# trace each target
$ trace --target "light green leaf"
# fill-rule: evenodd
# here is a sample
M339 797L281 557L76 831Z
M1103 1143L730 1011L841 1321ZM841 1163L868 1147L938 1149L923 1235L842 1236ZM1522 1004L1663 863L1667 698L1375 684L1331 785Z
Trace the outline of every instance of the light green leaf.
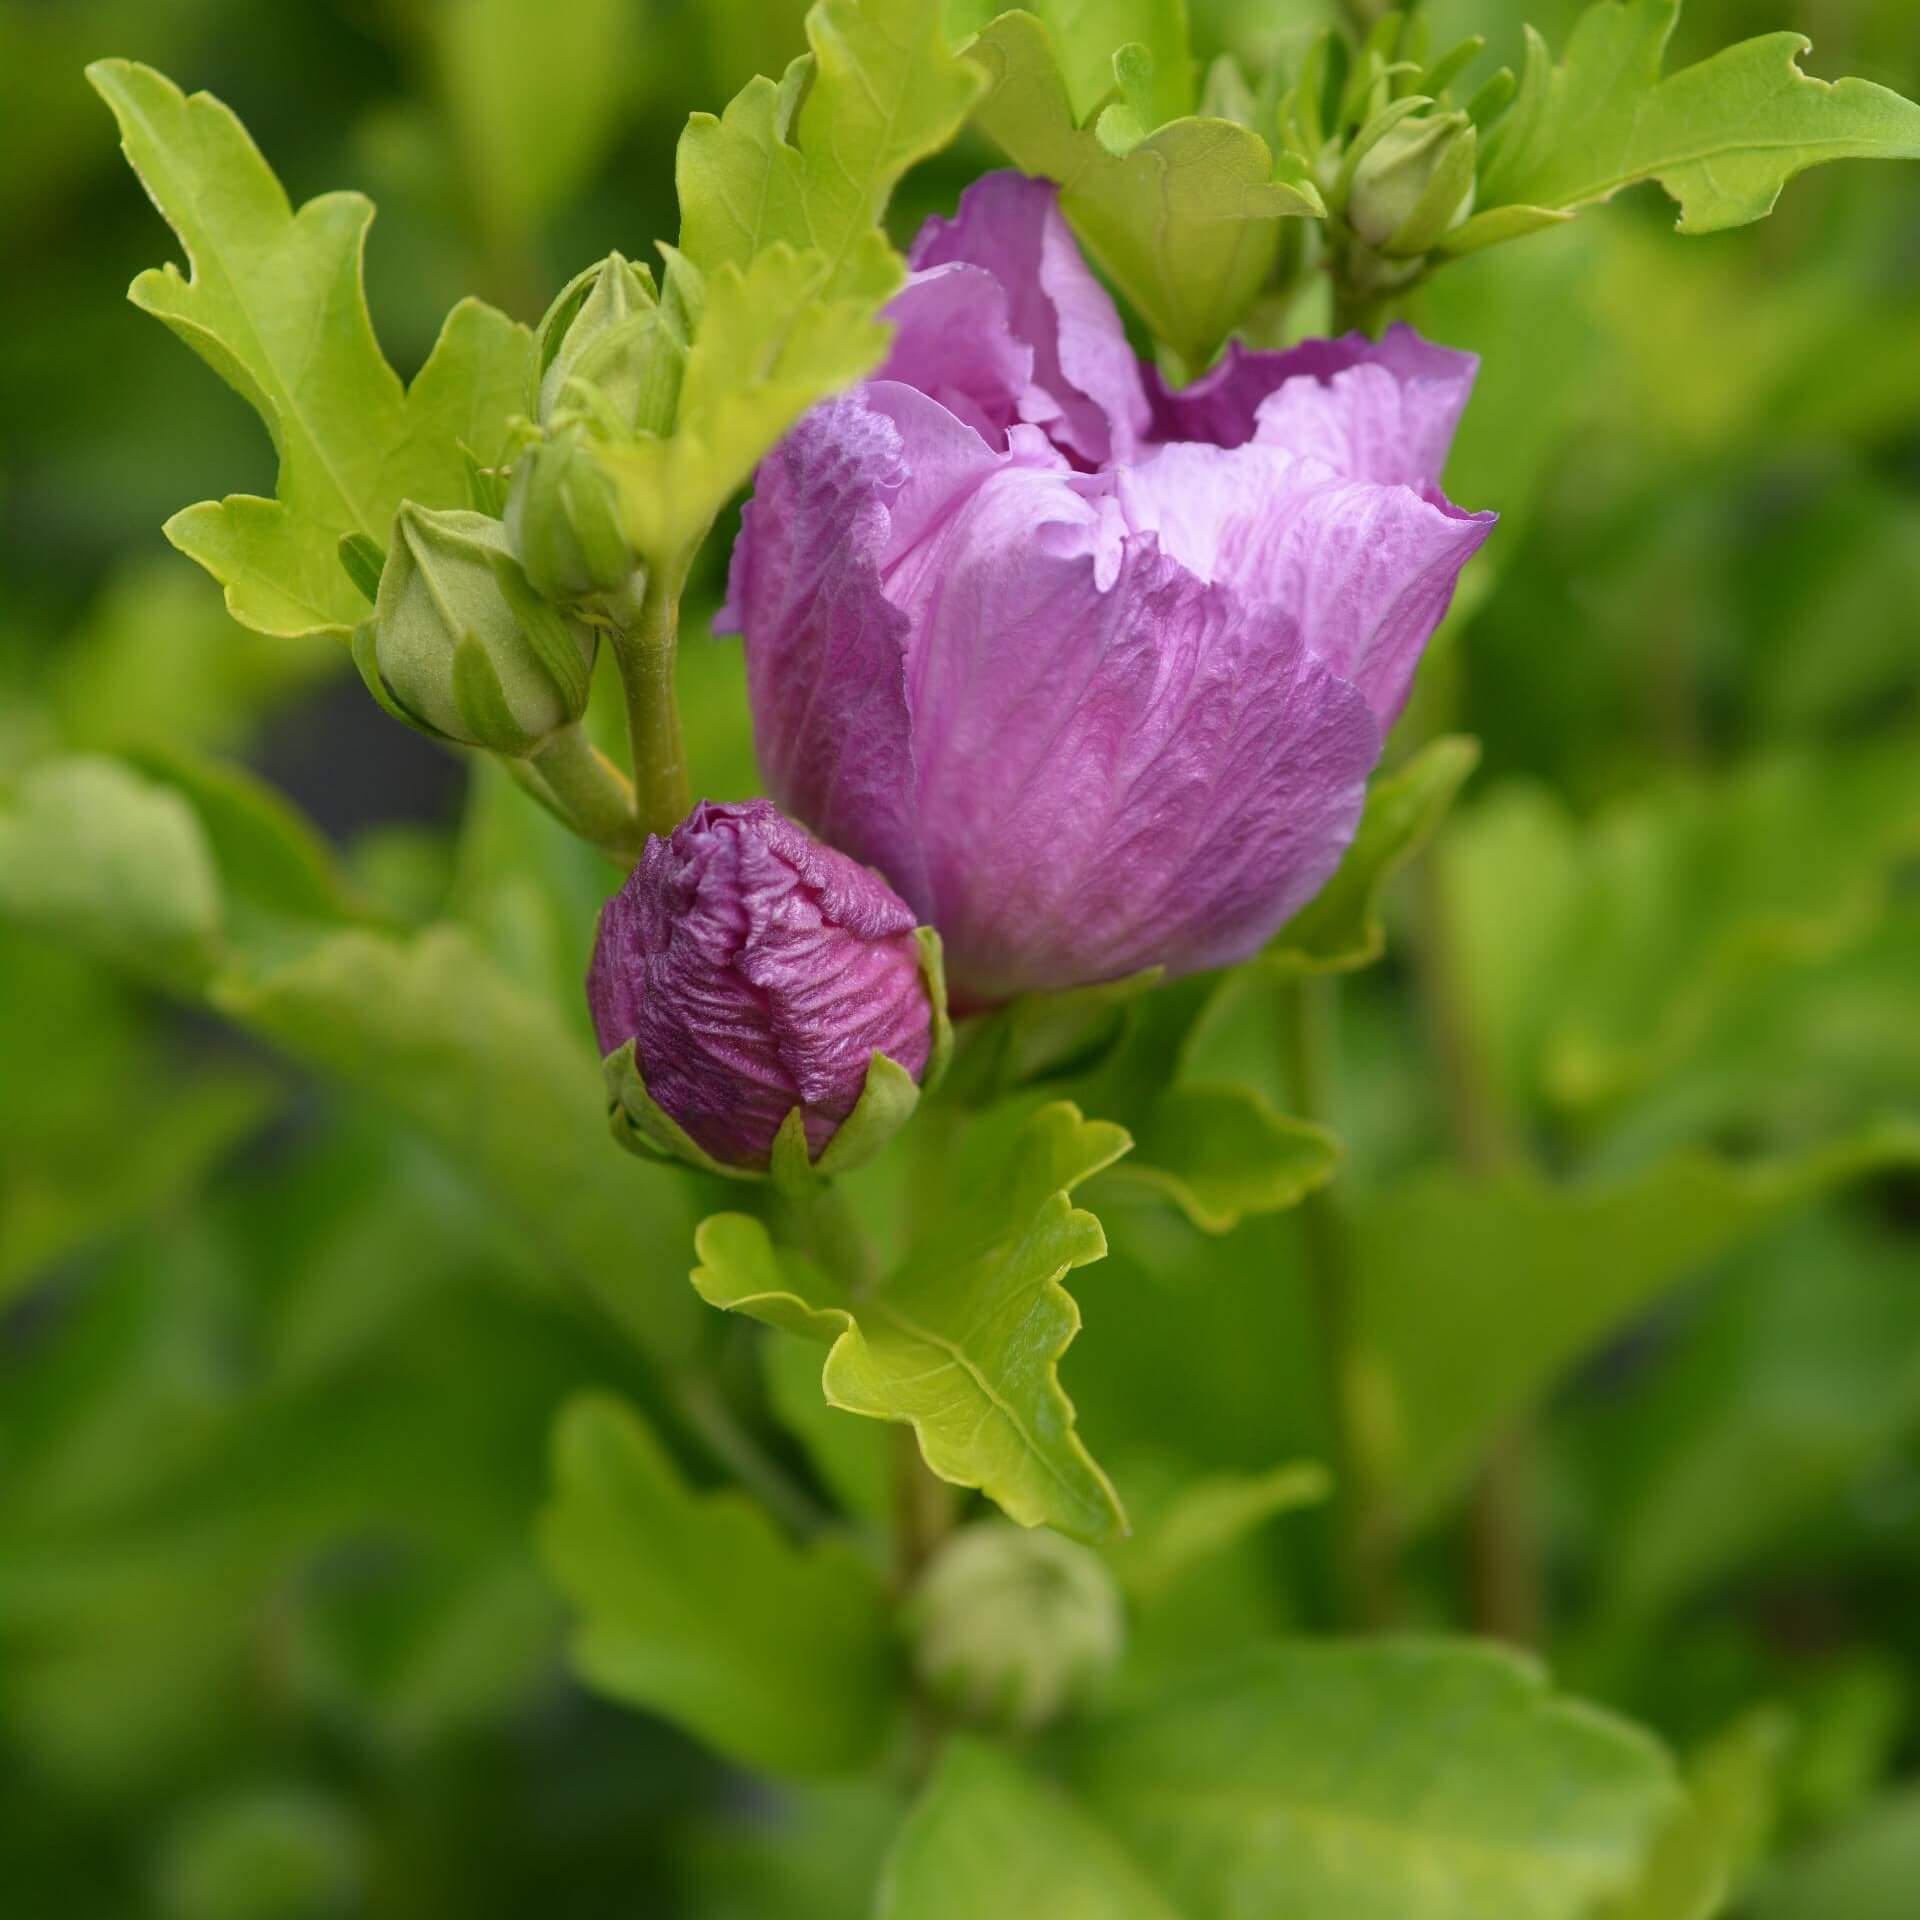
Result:
M1352 1252L1359 1280L1359 1338L1376 1374L1380 1461L1406 1518L1428 1519L1464 1481L1496 1438L1568 1369L1679 1281L1769 1222L1838 1187L1884 1170L1920 1165L1920 1130L1891 1124L1805 1155L1744 1166L1704 1152L1682 1152L1624 1179L1560 1187L1515 1170L1478 1183L1452 1173L1434 1173L1356 1201L1351 1217Z
M670 1281L685 1241L687 1200L680 1180L615 1151L607 1138L601 1071L588 1039L552 1002L504 976L464 929L442 924L411 940L352 930L331 934L295 956L237 965L215 982L211 997L218 1010L307 1064L378 1099L442 1144L493 1203L518 1224L558 1278L604 1309L644 1351L668 1361L684 1359L696 1325L683 1291Z
M1885 1798L1852 1822L1784 1862L1780 1870L1759 1890L1751 1909L1753 1920L1909 1920L1915 1886L1920 1884L1920 1788L1908 1787Z
M827 1401L850 1412L912 1424L929 1468L952 1483L982 1489L1015 1520L1100 1540L1122 1529L1125 1521L1113 1489L1076 1434L1073 1409L1058 1380L1058 1360L1080 1327L1079 1308L1060 1283L1067 1271L1103 1257L1106 1241L1095 1217L1070 1205L1070 1189L1126 1152L1127 1135L1060 1102L1041 1109L1023 1125L995 1179L964 1187L966 1206L882 1283L852 1285L803 1255L775 1247L761 1222L737 1213L714 1216L699 1228L694 1286L710 1303L831 1345L821 1379Z
M1373 963L1385 950L1385 934L1379 918L1380 899L1390 878L1425 846L1479 761L1479 743L1467 736L1448 736L1430 742L1393 773L1377 779L1369 791L1360 827L1335 873L1317 897L1289 921L1262 956L1264 964L1289 975L1347 971Z
M1850 157L1920 158L1920 108L1882 87L1854 78L1830 84L1801 74L1796 61L1811 43L1788 31L1753 38L1662 79L1665 50L1680 9L1680 0L1595 0L1573 29L1563 61L1549 72L1538 54L1482 174L1482 211L1468 228L1523 207L1551 214L1600 201L1634 183L1655 179L1680 206L1680 231L1700 234L1749 223L1769 214L1787 180L1810 166Z
M760 1349L761 1369L771 1411L799 1443L820 1478L847 1514L879 1526L889 1516L894 1468L884 1429L829 1404L822 1395L820 1358L815 1341L770 1329Z
M1791 1724L1778 1709L1760 1708L1747 1713L1688 1759L1686 1798L1659 1837L1632 1891L1604 1907L1594 1920L1709 1920L1723 1911L1730 1893L1746 1878L1765 1846L1773 1820L1782 1764L1790 1744Z
M1512 1653L1460 1643L1384 1641L1362 1645L1294 1644L1260 1649L1084 1732L1069 1749L1070 1798L999 1758L963 1748L934 1781L908 1823L883 1886L882 1920L958 1920L991 1913L1190 1920L1588 1920L1596 1901L1627 1883L1677 1796L1671 1765L1653 1741L1621 1722L1549 1694L1539 1668Z
M1058 181L1063 209L1083 243L1155 333L1198 373L1261 291L1276 257L1281 217L1322 211L1312 187L1275 180L1273 154L1258 136L1230 121L1182 117L1167 122L1121 153L1076 116L1053 38L1033 14L1011 11L991 23L967 51L989 74L991 87L976 113L980 124L1020 168Z
M582 1616L573 1642L573 1662L590 1685L616 1698L669 1716L736 1761L773 1772L807 1774L845 1770L868 1760L886 1733L891 1707L892 1640L877 1576L848 1541L826 1540L804 1552L783 1540L765 1514L737 1492L698 1494L688 1488L657 1441L632 1410L607 1396L587 1395L572 1400L561 1414L554 1437L554 1495L540 1522L541 1549L549 1570Z
M795 63L780 84L760 76L748 83L720 116L694 113L680 141L675 173L682 213L681 251L708 276L727 266L749 273L757 257L776 243L821 256L816 295L831 299L858 295L877 305L899 285L902 269L878 224L894 186L909 165L944 146L958 129L983 84L973 67L949 54L942 35L940 0L819 0L806 17L811 56Z
M817 249L798 252L784 242L773 242L742 267L728 261L708 276L703 314L686 365L675 429L670 437L603 446L597 450L619 485L627 532L637 551L681 566L733 493L747 482L760 458L811 404L870 373L886 354L887 332L877 318L878 296L825 296L832 265Z
M1202 1232L1227 1233L1246 1215L1284 1210L1333 1177L1344 1149L1327 1129L1282 1114L1260 1090L1235 1078L1186 1076L1186 1058L1194 1036L1229 976L1211 975L1156 986L1152 977L1015 1004L1002 1018L1002 1028L975 1038L993 1056L981 1064L1011 1078L1023 1064L1038 1064L1048 1091L1127 1128L1136 1149L1108 1179L1111 1186L1141 1192L1177 1208ZM1047 1076L1043 1067L1064 1048L1067 1071Z
M879 1920L982 1920L983 1915L1046 1916L1048 1920L1183 1920L1182 1913L1163 1898L1117 1840L1064 1793L1030 1773L1013 1758L981 1742L962 1738L949 1743L937 1771L902 1829L882 1879L877 1909Z
M1261 1650L1087 1734L1072 1772L1085 1800L1191 1920L1256 1914L1274 1920L1585 1920L1595 1901L1627 1882L1676 1796L1671 1764L1647 1736L1586 1706L1552 1697L1539 1667L1514 1653L1454 1642L1388 1641L1352 1645L1295 1643Z
M0 797L0 916L75 945L147 979L190 993L208 977L220 959L224 932L219 877L200 822L187 802L109 758L78 756L30 769L10 797Z
M1331 1490L1331 1474L1314 1461L1291 1462L1256 1474L1223 1473L1183 1479L1171 1495L1137 1519L1134 1536L1109 1548L1109 1559L1124 1589L1136 1606L1150 1606L1200 1566L1224 1553L1274 1517L1322 1502Z
M1027 9L1051 34L1076 124L1087 125L1117 94L1116 60L1122 49L1130 50L1136 62L1142 54L1150 85L1143 133L1195 109L1194 74L1186 0L1033 0ZM1003 10L996 0L948 0L947 24L955 43L983 29Z
M279 183L232 112L206 93L188 98L161 74L128 61L101 61L88 74L115 114L129 160L186 249L191 278L172 265L140 275L130 292L135 304L164 321L260 413L280 458L277 499L240 496L191 508L168 524L169 537L222 581L234 617L266 633L347 632L368 610L337 560L340 537L360 532L383 544L401 500L442 508L467 504L466 448L484 462L496 457L524 393L529 334L490 308L469 300L456 307L412 388L405 390L380 351L368 316L360 272L371 204L353 192L324 195L294 213Z

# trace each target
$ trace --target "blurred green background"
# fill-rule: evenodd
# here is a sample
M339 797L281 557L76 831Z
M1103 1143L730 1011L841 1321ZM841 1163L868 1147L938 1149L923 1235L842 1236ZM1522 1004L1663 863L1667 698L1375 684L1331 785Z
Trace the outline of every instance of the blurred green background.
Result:
M1556 1662L1566 1679L1750 1776L1772 1855L1750 1898L1762 1920L1910 1920L1919 1900L1920 1781L1920 1180L1873 1144L1920 1099L1920 170L1831 168L1796 183L1764 226L1680 242L1656 193L1447 270L1418 308L1428 332L1486 357L1448 490L1504 517L1425 673L1409 731L1459 725L1484 741L1483 768L1433 858L1507 1145L1548 1181L1549 1204L1451 1213L1460 1143L1415 980L1393 956L1348 991L1341 1113L1367 1231L1448 1249L1467 1294L1483 1259L1527 1263L1544 1301L1568 1261L1599 1262L1636 1309L1631 1335L1569 1359L1537 1452ZM0 1882L8 1914L278 1920L309 1916L853 1916L895 1811L881 1788L821 1789L779 1804L662 1725L593 1701L562 1673L560 1614L528 1546L553 1408L584 1383L649 1391L443 1142L63 949L0 929ZM121 296L173 244L131 180L81 67L105 53L143 58L236 108L297 200L350 184L378 201L367 281L388 354L410 375L454 299L476 290L528 321L578 265L673 233L672 148L683 119L801 48L798 0L0 0L0 779L54 750L205 748L245 760L311 812L399 919L458 916L574 1026L591 913L616 876L525 815L516 796L382 717L333 647L245 634L158 528L183 503L272 485L272 452L243 404ZM1114 1249L1065 1372L1089 1435L1128 1434L1149 1474L1268 1464L1320 1441L1290 1218L1211 1240L1144 1208L1109 1218ZM1678 56L1781 25L1815 38L1814 67L1920 92L1920 16L1909 0L1692 0ZM1196 1595L1181 1630L1202 1637L1322 1617L1309 1555L1269 1543ZM682 672L696 785L727 796L753 781L735 651L693 632ZM1324 17L1308 0L1193 0L1199 42L1263 59ZM1571 0L1433 0L1438 30L1483 30L1511 58L1525 17L1562 42ZM1437 1624L1457 1618L1462 1540L1434 1526L1416 1551L1417 1605ZM991 158L968 142L909 180L896 210L902 237ZM1717 1215L1689 1182L1711 1155L1788 1171ZM1433 1340L1475 1350L1473 1304L1434 1299ZM1244 1072L1244 1034L1227 1019L1214 1044Z

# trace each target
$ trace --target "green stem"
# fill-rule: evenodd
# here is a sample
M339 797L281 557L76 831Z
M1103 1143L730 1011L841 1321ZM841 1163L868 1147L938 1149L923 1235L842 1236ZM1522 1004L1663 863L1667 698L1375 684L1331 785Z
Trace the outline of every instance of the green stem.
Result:
M1320 1348L1321 1376L1329 1407L1337 1488L1338 1551L1344 1607L1352 1622L1373 1631L1392 1624L1398 1612L1394 1525L1382 1488L1369 1409L1366 1363L1356 1328L1354 1278L1344 1219L1332 1191L1321 1188L1301 1201L1299 1217ZM1295 1110L1303 1120L1325 1121L1332 1105L1338 990L1329 978L1307 978L1287 982L1281 989L1284 1043Z
M1456 1162L1471 1178L1488 1179L1513 1163L1518 1154L1464 986L1442 865L1431 851L1418 863L1414 963L1449 1139ZM1490 1455L1472 1493L1468 1515L1471 1616L1478 1630L1525 1645L1539 1642L1546 1624L1546 1602L1537 1488L1536 1437L1530 1420L1517 1419Z
M562 817L575 831L629 867L638 857L646 838L636 813L633 787L623 774L591 743L578 721L559 730L530 757Z
M683 1375L673 1389L674 1404L691 1429L734 1478L796 1535L803 1538L819 1532L829 1521L829 1516L799 1484L766 1452L751 1432L740 1422L717 1385L703 1372Z
M624 690L638 815L642 833L668 834L681 822L693 802L680 724L675 678L680 589L685 569L651 568L638 614L631 626L613 629L611 639Z

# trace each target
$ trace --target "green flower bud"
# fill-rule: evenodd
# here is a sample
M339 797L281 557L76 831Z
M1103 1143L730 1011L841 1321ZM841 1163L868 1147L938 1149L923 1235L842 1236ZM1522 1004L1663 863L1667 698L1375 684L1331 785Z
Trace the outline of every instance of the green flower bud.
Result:
M1389 256L1405 258L1423 255L1449 230L1466 219L1474 206L1478 140L1472 120L1463 112L1404 118L1381 136L1359 159L1348 194L1347 219L1361 239Z
M1086 1702L1118 1664L1126 1630L1118 1588L1103 1561L1092 1551L1050 1531L1023 1529L1001 1520L964 1526L942 1543L903 1611L916 1675L929 1694L960 1719L1001 1730L1037 1730Z
M548 600L567 606L593 602L605 596L636 603L644 586L636 556L623 530L616 486L577 431L564 430L531 449L517 462L505 516L506 533L530 583Z
M432 511L407 502L396 516L393 539L381 572L373 617L355 635L355 658L375 695L403 718L448 738L517 757L529 753L584 711L596 642L593 630L565 616L534 593L511 553L502 523L472 511Z
M687 349L668 312L660 306L650 273L616 253L580 275L556 298L536 333L531 409L543 427L568 417L584 418L608 438L671 431Z

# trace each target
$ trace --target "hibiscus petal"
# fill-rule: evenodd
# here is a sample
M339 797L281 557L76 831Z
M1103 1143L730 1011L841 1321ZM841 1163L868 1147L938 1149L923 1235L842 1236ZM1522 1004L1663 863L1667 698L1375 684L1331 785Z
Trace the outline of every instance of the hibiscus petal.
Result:
M1151 422L1146 390L1113 301L1087 267L1059 208L1055 185L1006 171L985 175L966 190L953 220L929 219L914 242L908 261L916 271L961 261L987 270L1007 292L1012 330L1033 352L1033 387L1022 409L1022 419L1046 427L1052 439L1090 468L1131 457Z
M1230 450L1188 443L1168 446L1117 480L1130 525L1157 534L1167 551L1203 579L1227 583L1249 599L1270 603L1295 622L1314 656L1362 691L1384 731L1398 715L1427 642L1449 607L1460 570L1490 534L1496 515L1464 513L1437 493L1349 477L1327 462L1295 455L1257 441Z
M1362 696L1313 656L1293 622L1177 565L1150 535L1129 534L1111 482L1010 466L986 479L942 531L918 580L909 681L916 751L915 780L928 875L958 1003L968 1006L1163 964L1182 972L1247 957L1324 882L1352 834L1382 735Z
M1282 352L1248 350L1234 341L1219 364L1199 381L1177 392L1166 387L1157 370L1149 370L1156 438L1236 448L1253 439L1320 458L1346 476L1423 489L1437 487L1456 429L1478 373L1478 357L1432 344L1402 323L1375 343L1357 332L1332 340L1311 340Z
M891 533L890 505L906 483L908 471L897 426L853 393L812 409L762 463L732 558L727 606L716 624L743 632L757 756L771 795L826 840L879 869L923 915L928 898L912 803L912 744L905 697L904 656L909 621L881 591L880 562Z
M1007 291L990 272L955 261L914 275L888 305L884 316L896 330L888 358L876 378L917 388L974 428L991 446L1004 448L1007 428L1023 419L1022 402L1033 386L1034 351L1010 331Z

